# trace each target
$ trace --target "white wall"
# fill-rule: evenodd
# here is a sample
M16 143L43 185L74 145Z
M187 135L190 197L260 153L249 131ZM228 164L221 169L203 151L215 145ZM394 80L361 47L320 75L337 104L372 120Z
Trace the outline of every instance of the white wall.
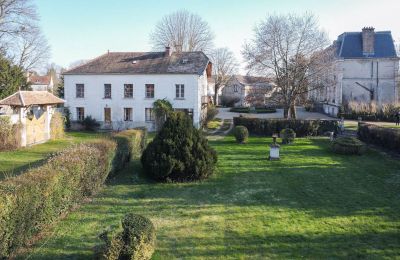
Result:
M90 115L100 122L104 122L104 108L107 107L111 108L111 118L114 129L130 128L141 126L146 126L152 130L152 123L145 123L145 108L152 108L155 100L165 98L171 102L174 108L187 109L193 109L193 117L194 125L198 126L200 122L201 104L201 95L207 95L207 79L206 75L199 76L197 75L170 74L166 75L65 75L64 77L66 106L70 108L71 116L71 120L77 120L76 107L85 107L85 117ZM175 84L185 84L185 98L182 100L175 99ZM155 84L154 99L149 99L145 98L145 84ZM133 84L133 98L124 98L124 84ZM132 118L133 122L123 122L124 108L132 108L133 112ZM76 84L84 84L85 88L85 94L84 98L76 98ZM104 84L112 84L112 99L104 99Z

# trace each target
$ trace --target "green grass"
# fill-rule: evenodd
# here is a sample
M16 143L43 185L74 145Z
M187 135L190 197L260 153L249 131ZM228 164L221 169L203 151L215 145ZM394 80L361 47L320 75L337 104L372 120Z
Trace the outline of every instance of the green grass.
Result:
M207 123L207 129L210 130L215 130L219 128L222 124L222 119L218 118L216 118Z
M400 163L371 150L362 156L345 156L333 154L330 150L326 139L297 139L294 145L281 146L282 161L266 161L270 138L250 138L248 144L238 145L231 136L221 140L211 142L219 154L218 171L212 178L204 182L180 184L156 184L140 176L140 163L134 161L91 202L87 203L56 225L25 257L29 255L31 259L86 259L91 257L93 248L99 241L98 234L108 226L117 224L125 213L134 212L151 218L157 228L157 248L153 259L257 259L278 258L289 259L298 258L315 259L338 258L394 258L400 256L400 195Z
M41 164L50 154L58 151L72 144L82 142L89 140L93 138L97 138L103 134L87 132L67 132L65 139L51 141L41 144L19 149L14 151L4 152L0 152L0 180L5 177L10 176L16 175L22 172L28 168L36 166Z

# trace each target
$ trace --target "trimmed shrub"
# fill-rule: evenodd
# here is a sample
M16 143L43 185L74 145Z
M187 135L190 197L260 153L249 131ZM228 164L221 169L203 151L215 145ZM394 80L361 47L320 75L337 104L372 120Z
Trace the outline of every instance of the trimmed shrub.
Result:
M121 222L122 226L122 231L117 232L113 231L105 231L99 237L104 241L104 245L100 247L96 253L96 258L109 260L120 259L145 260L150 259L154 251L156 235L155 234L155 229L152 223L148 218L131 213L127 213Z
M372 124L363 123L359 123L358 130L358 137L363 141L367 143L373 144L388 149L400 152L400 129L382 127Z
M234 128L233 135L234 135L237 142L240 143L246 143L248 139L249 133L247 128L243 126L237 126Z
M101 125L95 120L97 119L90 117L92 116L86 116L83 121L80 122L86 131L94 131Z
M68 148L52 157L42 166L32 169L21 175L0 182L0 258L8 257L14 250L23 245L34 235L53 222L61 215L67 212L84 198L97 192L102 186L112 168L112 162L115 155L116 143L110 140L100 140L95 142L77 145Z
M289 128L284 128L286 129L282 129L280 133L280 137L282 140L282 144L290 144L294 142L296 135L296 133L293 129Z
M310 120L288 119L261 119L257 118L235 117L234 120L234 125L243 125L248 129L250 134L254 135L263 136L271 136L276 133L280 133L281 129L289 128L293 129L298 137L311 136L315 136L322 135L329 131L338 132L338 120Z
M364 153L365 151L365 146L361 141L356 138L352 137L339 137L333 141L331 146L333 151L336 153L340 154L353 155L360 155Z
M146 143L147 133L146 129L143 128L139 129L132 129L119 132L113 135L113 139L115 139L117 143L117 150L116 155L113 162L113 170L112 174L122 169L128 161L129 162L132 158L138 158L141 154L145 147Z
M0 119L0 151L4 151L16 149L21 146L20 133L19 135L20 129L20 124L11 124L10 118L7 116L1 116Z
M260 107L256 107L253 111L249 108L251 107L234 107L229 110L230 112L243 113L256 113L260 114L267 113L275 113L276 111L276 109L274 108Z
M61 139L65 137L64 127L65 123L65 119L63 115L61 113L57 112L55 112L52 116L50 124L50 135L52 140Z
M141 160L143 167L145 173L152 178L159 181L189 181L205 179L213 173L217 159L216 153L209 145L207 140L200 131L193 126L192 120L183 113L179 112L170 114L163 127L156 135L152 142L149 143L142 155Z

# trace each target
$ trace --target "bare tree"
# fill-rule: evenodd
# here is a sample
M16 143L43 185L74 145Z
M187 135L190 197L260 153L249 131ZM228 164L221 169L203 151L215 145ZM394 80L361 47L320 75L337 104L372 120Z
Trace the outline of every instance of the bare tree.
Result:
M28 32L23 32L20 36L15 38L15 44L14 48L12 52L14 63L19 66L25 70L36 69L40 68L47 64L47 62L50 57L50 47L47 42L47 40L38 28L33 30Z
M170 46L174 51L202 51L206 52L212 48L214 36L207 22L203 20L200 16L189 12L185 10L181 10L165 16L158 22L154 31L150 36L150 39L154 49L163 50L166 46Z
M238 64L234 55L228 48L217 48L211 52L210 57L213 64L213 73L215 81L214 94L214 101L217 106L218 103L218 91L228 83L232 76L236 73L238 68Z
M317 18L311 14L298 15L290 14L288 15L271 15L264 21L254 28L254 37L250 43L245 44L244 49L242 53L247 62L248 69L258 74L273 78L277 87L277 93L284 108L284 117L288 119L289 113L292 118L296 117L295 107L296 101L300 96L309 91L308 83L324 71L327 66L324 62L328 53L322 50L328 46L328 39L325 33L320 29Z
M0 0L0 51L17 65L26 70L34 68L38 68L45 64L50 54L50 49L46 39L43 35L38 25L38 17L35 6L33 5L31 0Z

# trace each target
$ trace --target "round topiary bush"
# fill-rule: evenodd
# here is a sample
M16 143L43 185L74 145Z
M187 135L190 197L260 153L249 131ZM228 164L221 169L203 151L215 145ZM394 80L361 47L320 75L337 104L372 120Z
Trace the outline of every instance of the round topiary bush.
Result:
M162 128L148 145L142 154L141 161L145 174L158 181L177 181L181 182L186 181L200 180L209 177L214 171L217 160L217 154L209 145L207 140L200 131L193 126L192 121L188 116L181 112L171 113L164 124Z
M122 232L118 229L108 230L102 233L100 237L104 242L106 244L95 247L95 259L129 259L146 260L150 259L154 251L156 238L154 225L149 219L143 216L129 213L124 216L122 222Z
M293 129L289 128L284 128L286 129L282 129L280 133L280 137L282 140L282 144L290 144L294 142L296 135L295 131Z
M237 142L242 143L246 143L248 139L249 134L248 129L244 126L240 126L240 125L235 127L233 133L235 138Z
M366 148L365 147L364 143L362 142L356 138L352 137L339 137L332 142L332 150L336 153L341 154L354 155L352 154L360 155L364 153Z

